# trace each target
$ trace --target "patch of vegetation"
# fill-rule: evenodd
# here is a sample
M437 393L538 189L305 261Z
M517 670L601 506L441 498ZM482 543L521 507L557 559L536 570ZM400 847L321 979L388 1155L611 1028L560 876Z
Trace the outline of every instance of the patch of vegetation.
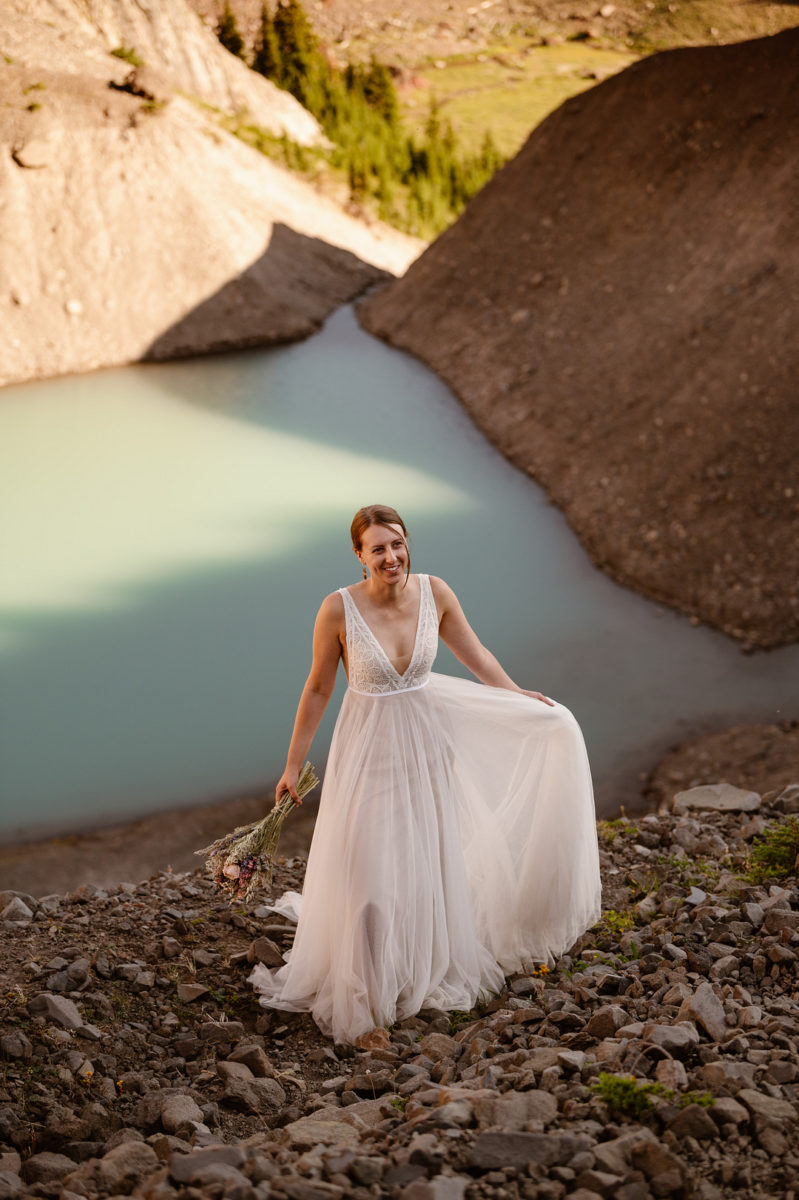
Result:
M758 884L770 879L782 879L796 871L799 857L799 817L792 815L784 821L767 828L762 836L755 838L750 856L748 869L744 877L751 882Z
M31 84L24 88L22 94L27 95L33 91L42 91L47 90L47 85L40 81Z
M31 102L27 107L27 111L32 113L42 108L42 104L38 102Z
M474 1011L458 1010L451 1010L448 1012L449 1020L449 1032L450 1036L454 1036L460 1029L478 1018Z
M610 909L604 912L601 919L594 928L599 932L607 934L616 940L625 932L634 929L636 924L634 916L631 912L614 910Z
M139 55L134 48L126 46L124 43L110 51L111 55L127 62L134 67L140 67L144 65L144 61Z
M673 855L657 855L657 863L668 867L677 875L680 885L686 887L698 887L704 890L712 891L719 881L722 869L719 863L711 858L683 858Z
M478 149L486 128L490 128L501 154L507 158L518 152L532 129L568 99L630 65L639 56L626 50L600 48L594 44L541 45L538 32L521 30L494 40L477 53L459 54L418 65L413 74L421 85L404 92L402 114L412 132L421 132L431 95L453 126L460 144L471 153Z
M606 820L598 820L597 825L597 832L600 841L607 845L613 845L618 837L624 837L632 839L637 838L640 833L639 827L624 818L617 818Z
M681 1108L694 1104L710 1108L716 1101L710 1092L694 1092L676 1093L662 1084L640 1081L633 1076L620 1076L607 1072L601 1072L597 1083L590 1085L589 1090L599 1096L613 1112L633 1117L638 1117L654 1108L652 1098L657 1096L676 1104Z
M231 53L244 59L244 40L241 35L235 15L231 10L230 5L226 2L215 31L220 43Z
M342 72L331 66L322 51L299 0L283 0L272 15L264 4L251 67L291 94L315 116L333 148L317 156L282 139L271 138L256 127L241 121L235 131L263 152L279 157L286 165L307 173L319 158L348 182L351 204L375 207L380 218L407 232L427 239L442 231L504 162L488 131L476 151L467 153L458 144L450 122L443 119L436 104L430 106L421 135L410 133L402 124L396 90L389 69L373 57L367 65L348 65ZM239 44L228 22L223 32L229 49Z
M395 1095L390 1098L389 1104L399 1112L404 1113L409 1100L409 1096L401 1096Z

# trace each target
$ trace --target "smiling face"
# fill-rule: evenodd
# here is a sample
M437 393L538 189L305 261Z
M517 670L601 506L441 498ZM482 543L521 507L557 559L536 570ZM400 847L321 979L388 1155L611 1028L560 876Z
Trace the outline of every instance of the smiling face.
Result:
M356 551L358 558L368 569L373 579L391 584L404 581L407 573L409 562L408 548L401 527L397 525L381 525L375 524L370 526L363 532L360 549Z

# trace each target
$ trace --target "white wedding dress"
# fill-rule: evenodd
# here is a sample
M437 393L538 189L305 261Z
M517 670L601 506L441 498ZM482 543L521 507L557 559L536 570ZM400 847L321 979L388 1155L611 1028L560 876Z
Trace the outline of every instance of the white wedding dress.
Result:
M431 672L438 645L438 616L428 576L420 575L420 607L412 661L402 676L394 668L346 589L340 589L345 608L349 684L335 728L302 893L285 893L276 910L298 915L296 937L285 966L273 971L257 965L249 977L265 1007L311 1012L320 1029L337 1041L351 1042L373 1027L393 1023L427 1007L466 1010L503 987L504 975L561 954L601 916L598 852L590 770L580 729L571 713L521 694Z

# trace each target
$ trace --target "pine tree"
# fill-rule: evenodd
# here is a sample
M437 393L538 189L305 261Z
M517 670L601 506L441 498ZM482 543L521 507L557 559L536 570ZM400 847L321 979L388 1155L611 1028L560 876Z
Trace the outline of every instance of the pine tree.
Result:
M279 46L271 15L265 2L262 6L259 31L256 43L252 69L275 82L279 82L281 77L281 63Z
M362 76L362 87L364 96L367 102L382 118L389 127L393 128L397 125L399 114L399 106L396 91L391 74L386 65L376 60L373 54L368 71Z
M240 58L244 58L244 41L239 30L235 15L230 8L229 0L226 0L225 6L216 29L216 34L221 44L231 53Z
M281 66L280 84L304 104L308 92L310 78L315 74L324 73L327 64L318 50L316 40L307 17L298 0L281 0L276 9L273 20L273 27L279 51Z

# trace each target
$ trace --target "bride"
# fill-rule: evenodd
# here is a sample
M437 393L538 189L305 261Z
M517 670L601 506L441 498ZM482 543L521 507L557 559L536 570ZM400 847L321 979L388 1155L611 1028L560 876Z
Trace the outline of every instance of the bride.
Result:
M563 952L600 917L599 867L591 776L582 736L572 713L543 694L518 687L473 632L451 587L435 576L411 574L406 524L393 508L373 504L356 512L351 529L353 549L363 567L364 581L326 596L315 622L312 667L299 704L284 773L277 786L278 799L287 791L297 800L297 778L334 686L339 660L343 661L349 685L336 723L302 893L286 893L277 908L298 915L296 937L285 966L273 972L257 965L250 977L263 1006L310 1012L323 1032L340 1042L354 1042L374 1028L411 1016L424 1007L470 1010L480 998L501 991L505 976L533 961L547 962ZM481 683L431 673L439 636Z

